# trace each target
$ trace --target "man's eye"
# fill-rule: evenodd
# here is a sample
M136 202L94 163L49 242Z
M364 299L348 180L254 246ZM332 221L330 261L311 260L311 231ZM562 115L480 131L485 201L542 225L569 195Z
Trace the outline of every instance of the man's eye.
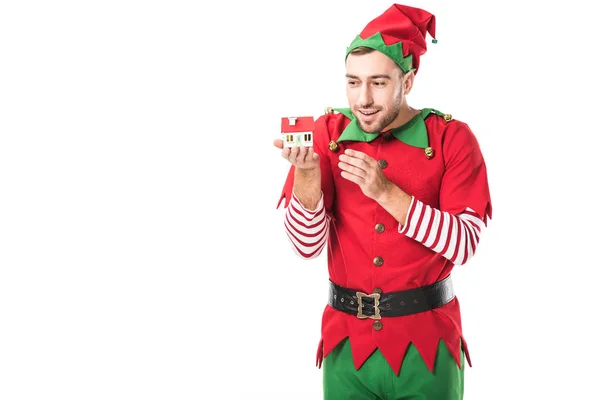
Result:
M385 82L374 82L374 85L377 86L384 86L385 84Z
M348 81L348 85L353 86L357 84L357 82L353 81Z

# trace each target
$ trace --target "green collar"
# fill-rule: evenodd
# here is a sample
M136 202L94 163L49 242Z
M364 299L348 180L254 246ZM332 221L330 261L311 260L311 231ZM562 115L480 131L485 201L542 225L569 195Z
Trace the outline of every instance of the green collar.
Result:
M441 115L445 114L430 108L425 108L405 124L397 128L390 130L391 134L399 140L408 145L424 149L429 146L428 135L424 120L432 112ZM379 133L368 133L363 131L360 127L355 117L352 113L349 108L334 108L333 110L342 114L351 119L350 123L344 130L336 142L349 141L355 141L370 142L379 136Z

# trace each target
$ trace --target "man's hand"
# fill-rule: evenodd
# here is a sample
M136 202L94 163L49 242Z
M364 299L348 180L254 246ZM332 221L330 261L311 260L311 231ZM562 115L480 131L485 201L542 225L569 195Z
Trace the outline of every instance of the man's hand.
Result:
M282 150L281 155L299 170L313 170L319 168L320 164L320 160L318 154L314 152L313 147L306 147L304 146L300 147L284 148L282 139L276 139L273 143L275 147Z
M377 201L386 196L391 191L394 186L383 173L376 160L364 153L348 149L343 154L339 156L339 166L342 170L341 176L344 178L357 184L366 196Z

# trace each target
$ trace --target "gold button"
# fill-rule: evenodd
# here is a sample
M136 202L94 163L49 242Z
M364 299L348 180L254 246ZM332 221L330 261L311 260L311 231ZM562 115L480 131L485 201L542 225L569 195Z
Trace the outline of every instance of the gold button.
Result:
M331 151L336 152L339 150L339 146L335 141L331 141L328 147Z
M381 321L374 321L373 324L373 328L378 331L382 329L383 325Z
M424 149L424 152L427 158L429 159L433 158L434 154L434 150L430 147L428 147Z
M334 112L332 108L333 107L326 107L325 112L325 114L333 114Z
M443 117L446 122L448 122L452 120L452 115L450 114L444 114L444 116Z
M382 290L379 288L375 288L373 291L374 295L375 293L382 294Z
M383 265L383 259L380 257L378 256L374 258L373 262L375 266L379 266Z
M388 165L387 161L382 159L378 161L378 164L381 169L385 169Z
M378 233L380 233L384 232L385 229L384 224L380 223L377 223L375 227L375 231Z

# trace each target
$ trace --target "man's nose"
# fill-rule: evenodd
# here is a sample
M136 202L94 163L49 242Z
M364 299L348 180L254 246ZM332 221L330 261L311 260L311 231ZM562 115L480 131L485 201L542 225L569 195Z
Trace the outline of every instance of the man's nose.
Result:
M368 85L363 85L361 88L359 99L359 106L365 108L373 104L373 100L371 92L371 91Z

